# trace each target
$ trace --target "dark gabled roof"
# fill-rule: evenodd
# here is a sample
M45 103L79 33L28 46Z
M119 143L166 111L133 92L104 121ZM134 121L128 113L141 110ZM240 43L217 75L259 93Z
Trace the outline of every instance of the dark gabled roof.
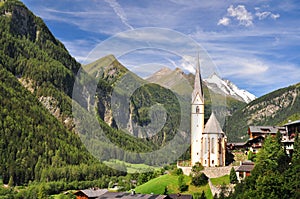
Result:
M248 131L248 132L257 133L272 134L276 134L278 130L279 131L282 133L285 133L285 127L271 126L249 126Z
M106 192L106 193L96 198L99 199L119 199L117 198L124 199L129 199L133 198L140 199L165 199L166 197L165 195L147 194L133 194L126 192Z
M236 172L251 172L253 170L254 166L252 163L252 165L248 164L250 165L243 165L239 166L236 170Z
M244 144L248 146L252 144L253 143L255 143L260 142L264 140L264 137L261 135L254 138L246 140L248 141Z
M254 165L254 162L250 161L245 161L240 164L242 165Z
M230 146L230 145L235 146L243 146L247 143L245 142L227 142L227 145Z
M300 120L298 120L284 124L284 126L288 126L296 124L299 124L300 126Z
M192 199L193 198L192 195L184 194L169 194L167 197L167 199Z
M77 191L75 194L76 195L80 193L82 193L88 197L91 198L95 198L104 194L109 191L106 189L94 189L90 188L92 189L86 189Z

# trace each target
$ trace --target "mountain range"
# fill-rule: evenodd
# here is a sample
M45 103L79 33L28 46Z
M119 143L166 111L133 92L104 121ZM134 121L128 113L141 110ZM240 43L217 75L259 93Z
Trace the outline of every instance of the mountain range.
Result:
M248 103L257 98L254 95L245 90L240 89L234 84L231 81L220 78L215 72L212 75L205 79L203 79L205 86L212 92L217 93L223 95L227 97L231 97L243 102ZM167 68L163 68L147 78L148 81L159 84L165 87L169 88L173 88L181 93L180 88L184 83L185 79L193 80L194 74L185 74L181 69L177 68L174 70ZM181 89L191 94L191 89L187 90L185 89Z
M25 184L30 181L52 179L54 170L74 168L78 170L80 178L86 179L87 175L84 170L75 166L82 165L95 164L103 169L103 175L121 175L107 168L97 160L106 160L112 158L118 158L129 162L138 163L143 159L149 164L156 164L154 157L138 154L160 149L172 141L175 135L179 133L182 140L187 139L189 134L190 100L190 95L194 79L193 74L185 74L180 69L172 70L165 68L145 80L132 73L116 59L113 55L109 55L85 66L81 66L69 53L63 44L55 38L41 18L37 17L19 1L15 0L0 1L0 127L0 174L5 184L12 178L15 184ZM279 125L290 119L299 119L299 84L278 90L257 99L251 94L238 88L228 80L223 80L214 74L210 78L204 80L204 92L207 110L205 117L209 117L213 105L220 114L227 117L224 128L229 141L240 141L248 125ZM75 105L84 113L95 109L96 119L104 134L115 145L112 146L101 140L91 139L98 136L89 134L91 123L77 121L72 112ZM155 118L164 118L164 124L161 129L153 129L151 125ZM96 158L89 153L87 146L82 143L90 138L89 145L97 151ZM226 97L226 104L215 103L210 99L212 94L217 99ZM91 91L87 85L97 79L96 92ZM174 154L166 152L156 155L172 159ZM189 142L176 144L181 151L185 150ZM74 85L76 85L79 97L74 100ZM81 67L85 70L79 80L77 75ZM123 101L111 101L124 99L128 106L121 106ZM183 156L188 157L190 151L186 150ZM133 92L129 93L124 90L124 86ZM58 180L66 179L61 175ZM130 152L137 152L134 156ZM184 107L181 113L180 106ZM80 131L85 128L85 132Z

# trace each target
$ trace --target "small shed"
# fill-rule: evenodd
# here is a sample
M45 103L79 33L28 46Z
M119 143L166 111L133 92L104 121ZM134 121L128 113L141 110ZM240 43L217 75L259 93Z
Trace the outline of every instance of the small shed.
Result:
M244 161L246 162L241 162L241 164L236 170L236 174L239 182L241 182L241 180L243 180L246 176L250 176L250 174L254 167L254 163L250 161Z

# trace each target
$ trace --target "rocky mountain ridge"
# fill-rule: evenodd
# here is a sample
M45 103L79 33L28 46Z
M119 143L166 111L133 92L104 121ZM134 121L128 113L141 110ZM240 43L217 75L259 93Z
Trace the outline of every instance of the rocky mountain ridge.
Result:
M216 73L215 73L206 79L204 79L204 81L208 87L210 89L218 93L227 95L244 102L248 103L256 99L256 96L245 90L239 88L233 83L231 81L220 78Z
M151 82L156 83L179 92L179 93L183 94L191 93L192 89L191 87L183 89L179 87L187 81L189 81L192 85L194 74L185 74L181 69L177 68L174 71L166 67L161 69L146 79L147 81ZM249 92L239 88L234 84L230 81L221 78L215 73L203 80L204 84L211 92L216 93L223 95L227 97L231 97L243 102L248 103L252 101L257 98L253 94L249 93Z
M230 117L226 126L227 130L232 141L240 141L240 137L247 137L247 129L249 125L266 125L270 126L282 125L286 123L290 120L300 120L300 83L294 85L274 91L259 98L251 102L241 109L237 111Z

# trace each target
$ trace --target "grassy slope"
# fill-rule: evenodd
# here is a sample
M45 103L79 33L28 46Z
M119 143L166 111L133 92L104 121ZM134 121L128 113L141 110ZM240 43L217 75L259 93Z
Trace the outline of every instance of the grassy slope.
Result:
M128 163L123 161L117 160L112 160L108 161L104 161L105 164L110 166L113 167L114 167L115 164L125 164L126 168L128 173L133 173L137 172L137 173L143 170L147 170L151 169L156 170L160 169L160 167L148 166L150 165L142 164L136 164Z
M178 177L179 176L175 175L166 174L166 175L161 176L151 180L144 184L137 187L135 190L138 193L142 193L147 194L145 193L163 194L164 192L165 187L167 186L169 195L170 194L175 193L179 193L178 186ZM184 180L189 186L188 191L181 193L184 194L192 194L197 192L201 193L203 190L208 198L212 198L212 194L208 184L204 186L198 187L196 187L190 184L191 182L191 177L189 176L184 176Z
M229 185L230 183L229 175L225 175L223 176L222 176L218 178L212 178L210 179L212 183L214 186L222 185L226 184L224 185Z

